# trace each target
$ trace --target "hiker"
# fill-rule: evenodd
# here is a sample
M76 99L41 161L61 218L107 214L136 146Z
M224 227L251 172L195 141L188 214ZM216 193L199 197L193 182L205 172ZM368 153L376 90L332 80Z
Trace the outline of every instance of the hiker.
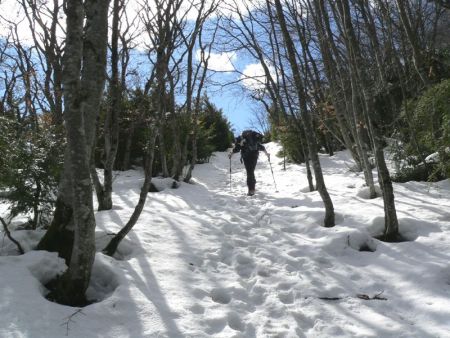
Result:
M259 151L263 151L266 155L270 162L270 154L266 151L265 147L261 144L262 140L262 136L260 133L250 130L245 130L241 135L237 137L235 141L234 148L230 151L229 156L230 160L234 153L241 152L241 163L243 160L247 175L247 181L248 191L247 195L251 196L255 194L255 187L256 181L255 177L254 172L257 162L259 154Z

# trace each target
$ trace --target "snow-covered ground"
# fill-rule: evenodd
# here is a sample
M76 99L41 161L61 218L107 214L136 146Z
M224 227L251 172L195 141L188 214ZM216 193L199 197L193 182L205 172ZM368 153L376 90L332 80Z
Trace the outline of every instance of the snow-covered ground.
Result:
M384 226L382 199L367 200L362 175L348 171L353 164L347 152L321 157L326 183L334 203L337 225L333 228L321 227L324 212L318 192L308 192L304 166L290 165L283 171L280 159L274 157L278 145L269 144L278 191L275 190L269 164L262 153L257 168L257 195L246 197L245 171L237 156L233 157L231 187L229 180L229 161L225 153L217 153L210 163L196 166L194 184L181 184L180 188L149 194L147 203L138 223L122 244L116 257L111 258L98 253L89 295L103 300L81 309L54 304L45 299L42 284L64 269L64 264L52 253L30 251L24 255L0 257L0 337L203 337L450 337L450 186L448 181L430 184L422 182L395 184L396 204L402 233L412 241L401 243L385 243L372 239L371 235L379 234ZM110 234L119 230L127 221L135 205L143 179L141 171L128 171L118 175L115 182L114 210L96 213L98 248L103 248ZM41 233L17 231L12 234L29 250L38 239ZM3 256L14 251L7 239L3 239L0 248ZM358 251L363 245L376 251Z

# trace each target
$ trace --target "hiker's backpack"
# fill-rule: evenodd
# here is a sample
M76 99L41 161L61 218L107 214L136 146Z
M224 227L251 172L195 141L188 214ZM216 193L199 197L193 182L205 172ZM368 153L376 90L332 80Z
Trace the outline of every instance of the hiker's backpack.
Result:
M243 149L244 152L257 152L259 149L259 143L261 143L263 137L260 133L250 130L245 130L244 132L243 130L241 137L242 137L242 141L241 145Z

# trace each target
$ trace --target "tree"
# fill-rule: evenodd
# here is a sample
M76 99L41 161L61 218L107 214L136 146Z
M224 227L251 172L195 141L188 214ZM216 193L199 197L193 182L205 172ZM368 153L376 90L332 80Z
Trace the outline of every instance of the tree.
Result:
M111 77L109 83L109 90L107 96L107 103L103 133L104 133L104 159L103 163L104 173L104 182L103 186L98 178L95 166L95 152L92 153L91 166L91 174L93 179L98 201L98 210L109 210L113 207L112 197L113 171L119 144L119 123L121 111L123 110L123 99L125 87L124 80L120 81L119 62L120 15L124 15L125 4L123 0L113 0L111 38ZM126 76L123 74L127 69L127 64L122 62L122 76ZM123 46L123 53L130 53L126 49L127 47Z
M311 117L307 104L308 100L306 96L305 87L300 74L300 70L297 61L295 47L288 29L283 9L280 0L274 0L276 12L276 16L281 29L283 38L287 53L287 57L292 71L301 111L303 124L305 132L307 135L306 139L309 153L312 163L316 180L317 188L324 203L325 210L324 227L333 227L335 223L334 207L326 187L323 176L317 150L317 144Z
M109 0L88 0L84 2L76 0L68 0L66 10L67 23L66 32L66 44L63 60L64 103L67 144L65 155L64 170L54 219L48 232L39 245L41 249L55 249L65 258L68 265L67 271L55 281L49 297L60 303L71 305L81 305L86 303L85 291L87 289L95 256L95 222L92 198L92 187L90 175L90 160L95 130L95 123L105 79L107 35L107 21ZM65 241L61 241L62 230L68 236ZM73 224L73 229L69 228L69 224Z

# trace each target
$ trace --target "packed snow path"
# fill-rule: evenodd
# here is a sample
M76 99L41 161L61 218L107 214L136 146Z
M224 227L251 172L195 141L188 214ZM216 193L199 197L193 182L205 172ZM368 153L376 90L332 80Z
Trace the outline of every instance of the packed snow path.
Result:
M434 184L414 183L395 185L396 199L402 233L410 238L410 242L388 244L373 240L371 235L381 231L383 226L382 199L367 200L362 176L348 171L352 163L346 151L331 158L322 156L325 179L335 206L337 225L333 228L321 227L324 212L318 192L308 192L304 166L289 165L286 171L282 170L281 160L275 157L277 145L269 144L279 193L275 191L269 165L262 153L256 171L257 195L246 197L245 170L237 155L232 158L232 181L230 190L229 161L225 153L217 153L210 163L195 167L194 184L182 184L180 188L149 194L148 201L137 225L120 247L115 259L98 254L91 291L92 296L107 298L80 310L49 303L40 295L38 286L26 293L34 306L24 301L0 309L0 336L33 337L132 337L440 337L450 337L450 246L449 183L443 182ZM140 171L129 171L118 176L115 182L114 210L97 213L98 248L102 248L111 232L118 231L128 219L138 198L142 178ZM36 271L56 260L51 254L29 253L15 260L2 268L17 271L14 278L4 270L0 271L8 291L2 291L1 300L23 297L20 288L12 286L23 271L30 271L27 278L44 278ZM167 180L157 181L158 186L171 185ZM375 251L358 251L363 245ZM21 325L5 325L17 320ZM44 314L46 321L38 320Z

